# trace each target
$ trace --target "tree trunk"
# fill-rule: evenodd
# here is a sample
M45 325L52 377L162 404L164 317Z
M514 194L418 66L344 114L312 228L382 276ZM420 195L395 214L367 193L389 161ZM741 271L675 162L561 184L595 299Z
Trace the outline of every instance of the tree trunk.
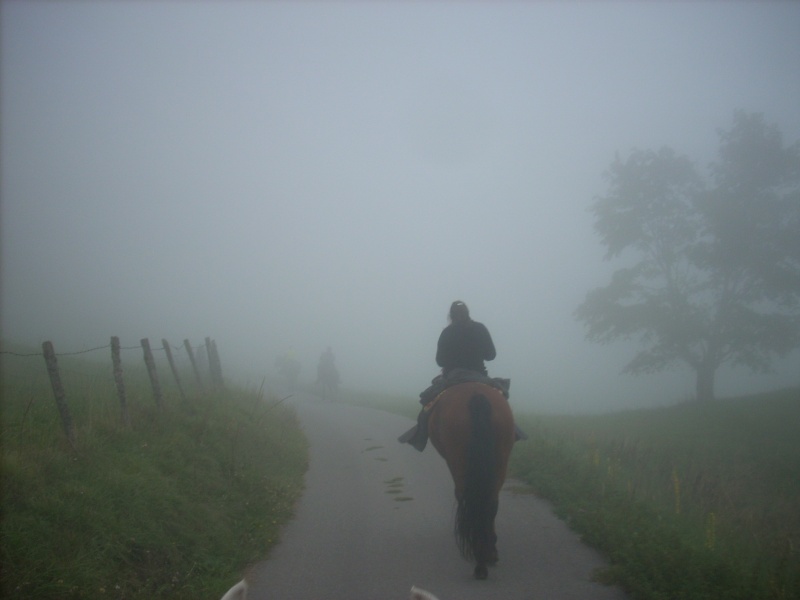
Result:
M716 367L710 364L704 363L697 368L696 391L696 399L701 402L709 402L715 400L714 389L715 375Z

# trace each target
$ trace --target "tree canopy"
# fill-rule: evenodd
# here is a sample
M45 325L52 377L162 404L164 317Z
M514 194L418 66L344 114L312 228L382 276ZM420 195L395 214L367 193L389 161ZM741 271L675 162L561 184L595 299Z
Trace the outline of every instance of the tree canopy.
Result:
M641 348L623 370L629 373L655 372L683 362L695 371L697 399L713 399L715 372L723 364L748 367L754 371L768 371L774 358L785 355L800 345L800 142L786 146L778 128L766 124L762 115L736 112L731 129L719 131L719 153L705 177L690 160L665 147L657 151L635 149L625 161L617 156L607 171L608 191L593 202L594 228L606 250L606 260L624 260L625 266L614 272L608 285L590 291L574 315L586 325L588 340L605 343L621 338L639 338Z

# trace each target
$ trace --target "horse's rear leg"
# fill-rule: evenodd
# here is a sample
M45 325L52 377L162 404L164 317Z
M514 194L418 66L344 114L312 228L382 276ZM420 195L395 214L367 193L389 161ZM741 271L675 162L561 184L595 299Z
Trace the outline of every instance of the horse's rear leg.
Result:
M489 566L494 566L498 563L499 559L497 547L497 535L493 532L491 537L491 541L489 553L488 562Z
M488 566L494 566L497 562L496 535L492 524L491 529L483 534L475 551L476 565L474 571L474 575L476 579L482 580L488 578Z
M495 521L499 506L499 497L496 495L493 501L487 542L486 559L488 565L492 566L496 565L498 561L497 538L495 527Z
M488 576L488 567L490 563L490 549L489 538L482 536L483 538L480 542L480 547L476 553L475 557L476 559L476 565L474 569L474 577L479 580L485 580Z

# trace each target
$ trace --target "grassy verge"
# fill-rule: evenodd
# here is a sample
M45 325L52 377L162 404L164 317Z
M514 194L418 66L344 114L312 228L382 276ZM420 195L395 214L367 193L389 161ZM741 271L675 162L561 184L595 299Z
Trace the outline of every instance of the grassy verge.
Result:
M125 375L132 426L123 427L110 366L62 357L58 359L76 434L76 451L69 446L61 429L42 358L4 356L2 375L2 572L0 580L3 598L149 598L192 599L219 596L238 579L246 566L267 554L302 489L302 479L307 463L306 443L291 412L255 391L229 390L205 394L193 393L184 401L163 374L164 410L156 410L144 371L126 366Z
M517 419L532 439L517 445L512 460L512 472L554 503L557 513L594 546L606 553L612 566L598 575L603 580L620 584L638 599L704 599L778 600L800 598L800 440L800 389L753 397L591 417L522 416Z

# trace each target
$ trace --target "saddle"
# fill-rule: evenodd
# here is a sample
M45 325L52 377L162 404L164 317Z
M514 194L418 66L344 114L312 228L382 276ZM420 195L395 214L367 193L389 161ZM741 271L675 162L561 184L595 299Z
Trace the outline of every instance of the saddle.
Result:
M430 386L420 394L420 403L424 406L433 400L449 387L463 383L480 382L495 388L501 391L508 400L509 396L510 384L510 379L498 378L492 378L480 372L459 368L450 370L447 375L439 375L432 380Z
M430 386L420 394L420 402L423 406L416 425L398 437L398 442L410 444L420 452L424 450L428 440L427 423L429 413L442 393L450 387L463 383L480 382L495 388L502 392L507 399L509 399L510 379L498 378L492 378L480 372L465 369L457 368L452 370L446 375L439 375L433 379ZM528 436L522 437L518 431L517 439L526 439Z

